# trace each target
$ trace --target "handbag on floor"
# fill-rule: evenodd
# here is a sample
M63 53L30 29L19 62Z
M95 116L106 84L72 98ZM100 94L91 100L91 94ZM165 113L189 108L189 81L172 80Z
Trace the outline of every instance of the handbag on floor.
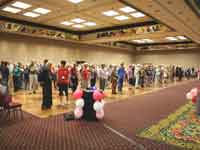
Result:
M74 113L73 112L71 113L64 114L64 121L68 121L75 120Z

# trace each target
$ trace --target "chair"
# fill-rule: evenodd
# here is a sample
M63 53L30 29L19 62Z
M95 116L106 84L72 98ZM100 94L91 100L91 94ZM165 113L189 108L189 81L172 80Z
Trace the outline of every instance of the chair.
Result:
M5 111L6 115L6 118L7 116L10 120L11 114L12 112L14 115L15 118L18 114L19 111L22 119L23 119L23 113L21 108L22 106L22 104L14 102L12 102L11 97L11 96L6 97L6 98L1 96L0 99L0 107L2 108L3 114ZM10 101L6 101L5 99L10 99Z

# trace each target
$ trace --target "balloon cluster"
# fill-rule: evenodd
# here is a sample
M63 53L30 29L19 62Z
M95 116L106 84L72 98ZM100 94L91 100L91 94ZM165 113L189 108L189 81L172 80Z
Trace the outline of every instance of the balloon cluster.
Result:
M80 119L83 115L83 113L84 101L82 97L83 95L83 91L81 90L77 90L73 93L73 97L76 101L75 102L76 107L74 111L74 115L76 119Z
M192 100L192 101L195 105L198 93L198 88L192 88L194 89L190 89L192 90L186 94L186 98L190 100Z
M103 110L105 102L103 99L105 96L105 94L104 93L97 90L96 89L93 93L93 98L95 101L93 105L93 108L96 112L96 118L99 119L103 119L104 115L104 108Z

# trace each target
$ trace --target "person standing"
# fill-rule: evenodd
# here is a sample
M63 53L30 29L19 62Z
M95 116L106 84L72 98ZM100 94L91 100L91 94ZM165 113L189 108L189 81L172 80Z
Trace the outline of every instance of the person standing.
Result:
M29 84L29 77L30 71L28 66L26 66L24 70L24 74L23 72L24 76L24 88L25 90L29 90L30 89Z
M93 87L96 85L97 73L97 72L94 65L91 66L90 75L90 86Z
M145 76L146 76L144 66L142 66L139 72L139 80L141 88L144 88Z
M9 64L6 62L2 62L1 69L0 71L2 76L2 82L6 83L4 84L7 85L8 85L9 75L9 70L7 65Z
M67 105L68 101L68 95L69 81L69 77L70 73L67 67L66 66L66 61L62 60L61 62L61 66L58 70L57 75L57 79L59 91L60 100L60 104L62 105L66 104L64 102L63 104L63 96L66 96L66 103Z
M200 80L200 68L198 68L197 73L197 79Z
M37 83L38 79L36 66L34 62L32 61L29 67L30 71L29 76L29 87L30 93L36 94L34 93L36 93Z
M111 84L112 90L112 94L117 94L116 90L117 84L117 78L118 80L117 72L117 68L115 65L111 73Z
M140 70L140 66L138 63L135 67L134 74L135 80L135 84L134 84L136 89L140 88L139 87L139 85L140 73L139 75Z
M133 78L133 74L132 70L133 72L132 65L131 65L128 67L127 74L129 86L129 90L130 89L132 88Z
M19 64L15 65L13 72L13 78L14 86L14 90L15 92L19 90L21 87L21 83L20 79L21 81L21 76L20 63L17 63Z
M155 79L155 85L160 87L162 84L162 82L161 79L162 81L161 77L162 75L161 70L161 66L157 66L156 68Z
M48 64L48 60L45 59L44 62L43 66L42 66L40 74L41 74L40 77L41 75L40 83L42 87L42 109L50 109L52 105L52 82L50 70L50 65Z
M178 81L182 81L183 73L182 67L181 66L177 68L177 71Z
M50 63L51 72L52 80L54 88L55 89L57 89L56 85L57 75L55 68L52 63L51 65Z
M107 72L105 68L105 64L103 64L102 63L101 68L99 71L99 86L102 91L104 91L106 86L106 80L108 77L107 76Z
M9 71L9 76L8 85L9 91L12 95L13 91L14 84L13 81L13 75L14 65L10 63L9 63L8 67Z
M118 70L118 91L122 93L124 78L126 73L125 70L123 62L122 64L121 62L120 67Z
M81 71L81 77L82 87L83 89L87 89L88 88L89 80L90 76L88 68L88 64L86 63L85 63L82 70Z
M71 87L73 92L75 92L76 88L77 90L78 82L78 74L76 66L76 65L75 63L71 69L70 81Z

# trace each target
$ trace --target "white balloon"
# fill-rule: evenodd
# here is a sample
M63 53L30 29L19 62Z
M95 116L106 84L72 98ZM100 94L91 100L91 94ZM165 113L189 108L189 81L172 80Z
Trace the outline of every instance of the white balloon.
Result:
M93 109L97 112L101 110L102 110L103 106L103 104L101 102L97 101L96 101L93 106Z
M83 115L83 111L82 108L75 108L74 113L74 115L76 119L80 119Z
M84 106L84 101L81 97L80 99L77 99L75 103L76 107L83 108Z
M186 95L186 98L190 100L192 99L192 95L189 91Z

